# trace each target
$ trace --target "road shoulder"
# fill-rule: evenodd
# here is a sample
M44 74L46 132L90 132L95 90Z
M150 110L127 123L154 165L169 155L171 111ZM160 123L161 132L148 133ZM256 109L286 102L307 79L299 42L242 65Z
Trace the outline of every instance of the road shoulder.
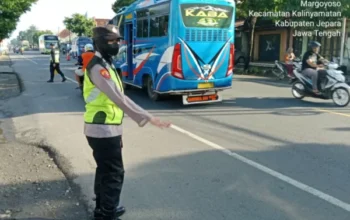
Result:
M66 178L57 165L47 146L36 144L30 144L22 137L29 137L31 133L21 134L22 140L17 139L18 134L13 123L13 116L11 106L21 107L21 104L26 97L21 96L21 82L11 65L11 60L6 56L0 56L0 63L0 156L0 198L5 198L0 200L0 219L18 219L18 220L30 218L65 219L66 220L87 219L88 215L84 206L78 199L77 191ZM18 105L11 105L17 101Z

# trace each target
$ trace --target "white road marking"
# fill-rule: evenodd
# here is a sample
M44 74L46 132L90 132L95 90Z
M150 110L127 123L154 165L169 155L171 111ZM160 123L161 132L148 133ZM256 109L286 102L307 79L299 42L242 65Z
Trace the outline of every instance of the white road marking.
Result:
M66 79L74 83L79 84L77 81L70 78L66 76L65 77Z
M231 151L219 145L198 136L179 127L175 125L171 125L171 128L194 139L207 145L228 155L236 159L257 169L261 171L285 182L297 188L315 196L319 198L340 208L350 212L350 204L342 201L332 196L322 192L312 187L302 183L287 176L280 173L260 164Z
M23 58L35 64L39 64L38 63L28 58L24 57Z

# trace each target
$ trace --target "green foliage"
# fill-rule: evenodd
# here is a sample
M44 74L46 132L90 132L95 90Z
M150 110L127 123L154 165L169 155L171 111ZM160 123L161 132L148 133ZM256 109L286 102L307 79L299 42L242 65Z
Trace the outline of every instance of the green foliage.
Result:
M131 4L137 0L116 0L112 6L112 10L116 13L123 7L129 6Z
M49 30L38 30L38 31L34 33L33 38L34 45L37 45L39 40L39 37L44 34L53 34L53 32Z
M94 21L92 18L88 18L85 16L81 14L76 14L78 13L74 14L70 17L65 17L64 21L63 22L68 30L69 30L74 33L78 34L78 36L92 36L92 30L95 25Z
M0 20L0 40L9 37L9 36L16 28L17 23L21 15L26 12L29 11L32 4L37 2L37 0L1 0L0 9L1 13Z
M31 25L28 29L24 31L20 31L16 39L17 42L26 41L28 41L30 45L38 45L38 39L40 35L45 34L53 34L53 32L49 30L39 30L33 25Z
M19 41L15 38L11 40L10 43L12 46L16 46L19 45Z

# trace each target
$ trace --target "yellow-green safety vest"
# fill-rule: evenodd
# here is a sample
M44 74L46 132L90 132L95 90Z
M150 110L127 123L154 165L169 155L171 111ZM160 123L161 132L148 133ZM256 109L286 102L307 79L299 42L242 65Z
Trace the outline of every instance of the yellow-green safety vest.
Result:
M55 49L54 54L55 63L59 63L60 61L60 53L57 49L56 51ZM52 58L50 55L50 60L52 63Z
M84 84L83 93L84 99L86 103L85 107L86 109L84 116L85 123L92 124L120 125L121 125L124 117L124 113L122 109L121 109L102 92L97 88L95 86L90 80L87 68L84 72ZM122 83L118 74L110 67L109 72L111 79L116 85L119 90L124 94Z

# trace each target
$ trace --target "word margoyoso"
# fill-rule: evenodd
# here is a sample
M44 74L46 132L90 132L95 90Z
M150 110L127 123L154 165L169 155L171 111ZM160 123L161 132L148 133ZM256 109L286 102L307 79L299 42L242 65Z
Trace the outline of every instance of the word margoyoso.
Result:
M313 2L305 0L307 1L305 1L301 0L301 4L299 4L303 7L321 8L323 8L327 9L329 7L341 7L341 2L333 1L332 3L331 1L327 2L318 2L320 1Z

